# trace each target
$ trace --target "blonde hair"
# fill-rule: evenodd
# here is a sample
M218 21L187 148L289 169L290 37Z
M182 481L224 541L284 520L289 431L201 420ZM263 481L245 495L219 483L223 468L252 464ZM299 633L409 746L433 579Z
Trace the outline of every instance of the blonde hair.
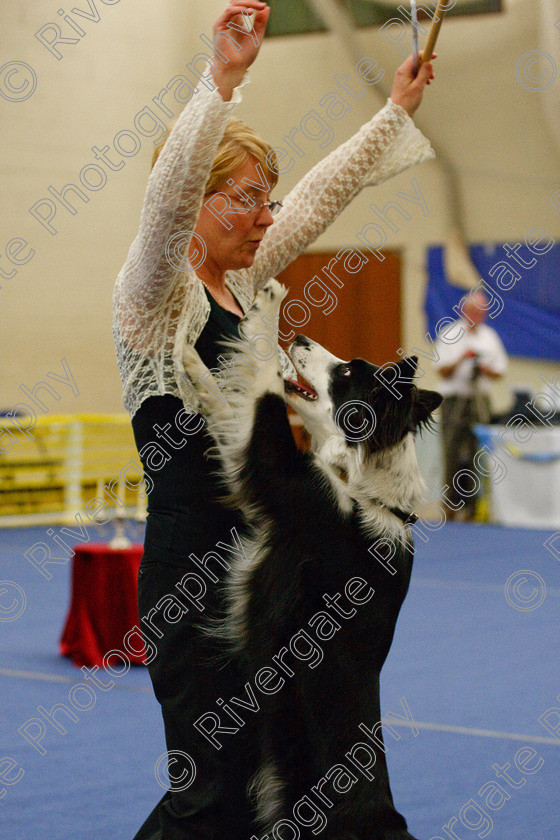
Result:
M231 118L227 125L222 139L218 147L205 189L205 194L213 192L235 171L246 163L249 156L255 158L261 165L271 190L275 187L278 181L278 172L276 155L272 147L255 131L238 118ZM167 134L160 141L154 149L152 160L152 169L155 164L174 124L169 127Z

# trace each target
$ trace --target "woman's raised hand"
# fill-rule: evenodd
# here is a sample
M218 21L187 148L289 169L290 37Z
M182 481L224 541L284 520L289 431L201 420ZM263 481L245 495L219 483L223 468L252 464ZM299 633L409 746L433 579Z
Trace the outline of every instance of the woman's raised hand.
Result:
M213 73L215 82L224 100L229 100L233 90L241 81L246 71L256 59L263 39L271 8L266 3L259 0L231 0L214 25L215 48ZM252 28L247 28L249 23Z
M404 108L411 117L414 114L421 102L425 86L430 84L431 80L435 78L432 64L428 62L420 66L417 76L415 77L413 72L414 60L412 56L411 56L397 69L391 94L391 98L394 103ZM433 58L436 58L435 53Z

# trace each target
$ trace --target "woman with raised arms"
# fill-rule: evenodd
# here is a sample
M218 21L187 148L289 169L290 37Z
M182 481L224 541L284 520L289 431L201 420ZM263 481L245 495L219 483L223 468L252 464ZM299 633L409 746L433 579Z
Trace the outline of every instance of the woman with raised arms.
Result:
M220 707L220 698L243 697L246 678L201 629L202 621L222 608L221 584L235 551L242 551L243 525L239 512L223 506L221 486L208 452L210 443L197 407L197 395L182 366L183 347L194 345L209 369L216 367L222 339L233 337L257 290L298 256L329 226L363 186L376 184L434 155L429 144L411 120L433 75L432 64L423 64L415 79L410 58L397 70L390 99L357 133L314 167L279 204L270 200L278 175L272 148L233 115L264 37L270 7L258 0L233 0L216 20L213 62L158 153L146 190L139 230L116 282L114 297L114 332L125 406L130 413L136 442L150 485L144 553L139 576L139 610L142 626L153 652L148 665L155 694L162 707L169 762L170 787L136 835L136 840L247 840L256 833L246 787L256 768L256 748L249 723L239 727ZM219 719L221 749L214 748L192 725L209 710ZM250 15L253 31L245 28Z

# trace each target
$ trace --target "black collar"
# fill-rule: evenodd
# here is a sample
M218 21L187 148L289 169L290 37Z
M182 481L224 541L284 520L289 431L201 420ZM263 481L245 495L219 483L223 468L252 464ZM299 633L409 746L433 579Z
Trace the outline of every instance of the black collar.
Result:
M378 499L371 499L372 503L390 512L402 521L404 525L413 525L418 521L419 517L418 515L412 512L408 513L396 507L390 507Z
M419 518L417 514L413 513L407 513L395 507L392 507L387 509L402 521L404 525L412 525L416 523Z

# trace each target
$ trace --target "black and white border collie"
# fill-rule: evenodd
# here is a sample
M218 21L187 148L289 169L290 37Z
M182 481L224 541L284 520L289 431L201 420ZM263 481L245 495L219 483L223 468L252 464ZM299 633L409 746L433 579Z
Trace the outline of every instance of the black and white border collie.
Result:
M286 289L273 279L259 294L240 327L242 338L229 344L229 363L216 387L209 387L209 373L194 350L185 351L185 368L197 384L227 483L253 531L245 559L233 568L228 583L230 610L224 625L227 638L251 674L268 674L268 684L257 716L260 735L261 767L254 788L260 822L270 837L293 836L294 814L300 814L297 837L314 838L319 830L326 840L413 840L392 801L380 725L375 736L375 770L364 778L348 772L349 755L362 762L355 743L365 740L359 726L381 721L379 675L390 648L399 611L408 590L413 558L410 524L421 502L424 488L415 456L414 432L426 424L442 399L438 393L418 389L413 383L416 360L405 359L387 371L361 360L342 361L302 335L295 340L289 352L296 371L307 382L283 381L274 330ZM311 437L311 451L303 454L294 443L285 403L295 408ZM313 791L328 817L326 824L306 821ZM300 655L313 634L324 642L321 658Z

